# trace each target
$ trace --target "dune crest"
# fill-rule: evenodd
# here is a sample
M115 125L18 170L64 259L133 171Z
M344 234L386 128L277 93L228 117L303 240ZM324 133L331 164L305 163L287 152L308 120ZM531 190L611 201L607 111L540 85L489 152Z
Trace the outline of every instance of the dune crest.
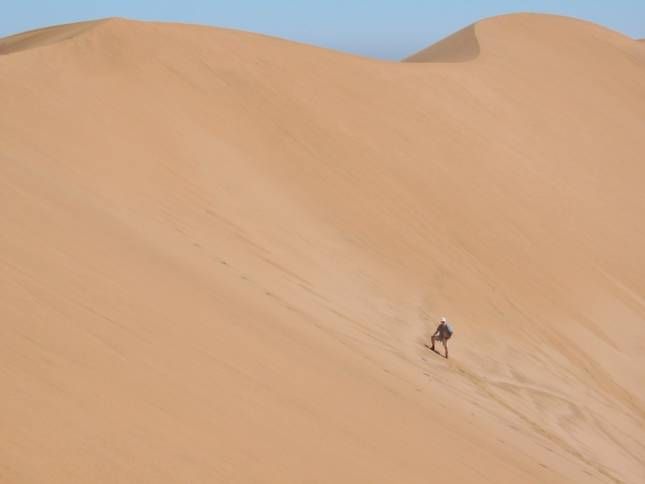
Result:
M73 38L86 32L104 23L116 21L116 19L109 18L100 20L81 22L54 26L30 31L6 37L0 39L0 55L4 55L49 45L64 41Z
M116 21L49 28L0 40L0 97L0 385L4 391L0 404L0 483L205 482L426 482L641 483L645 474L645 298L644 166L645 66L639 43L596 25L554 16L515 15L482 21L417 57L425 65L376 61L250 33L188 25ZM449 361L425 347L439 317L446 315L455 329Z

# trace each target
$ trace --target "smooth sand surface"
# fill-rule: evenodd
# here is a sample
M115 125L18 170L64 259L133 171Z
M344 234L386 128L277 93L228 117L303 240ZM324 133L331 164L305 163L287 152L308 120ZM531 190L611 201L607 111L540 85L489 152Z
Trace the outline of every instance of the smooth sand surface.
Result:
M254 34L195 26L112 20L46 29L0 40L0 403L0 483L483 483L645 483L645 59L641 43L596 25L551 15L512 15L483 20L408 63L380 62ZM424 346L439 317L446 315L456 329L447 361Z

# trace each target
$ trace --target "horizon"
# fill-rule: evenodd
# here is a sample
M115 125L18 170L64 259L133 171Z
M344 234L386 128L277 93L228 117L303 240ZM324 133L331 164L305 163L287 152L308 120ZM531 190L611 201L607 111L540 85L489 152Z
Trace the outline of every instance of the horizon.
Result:
M595 23L638 40L645 36L645 2L622 0L609 5L605 2L585 2L584 6L561 1L528 1L498 0L490 2L453 2L447 7L437 1L421 2L405 0L394 5L386 1L369 2L356 1L345 4L333 1L314 1L305 6L295 5L285 0L273 3L270 9L257 0L238 2L232 6L224 2L206 2L202 0L188 0L177 6L167 3L153 4L147 0L135 2L112 0L101 5L89 5L79 0L63 0L54 7L44 8L35 0L27 0L18 5L10 6L0 20L0 38L55 25L115 17L138 21L149 21L193 24L247 31L362 56L386 60L399 60L414 53L471 24L486 18L513 13L535 13L567 16ZM338 11L346 13L339 19Z

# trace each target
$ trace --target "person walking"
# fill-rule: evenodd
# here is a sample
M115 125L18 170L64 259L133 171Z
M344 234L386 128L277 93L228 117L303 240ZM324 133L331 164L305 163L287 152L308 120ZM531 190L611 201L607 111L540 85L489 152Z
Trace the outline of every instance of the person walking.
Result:
M445 317L442 317L439 324L436 329L434 333L431 337L431 350L435 351L435 342L437 341L441 342L444 348L445 352L445 358L448 359L448 351L447 342L451 337L454 331L451 325L447 321Z

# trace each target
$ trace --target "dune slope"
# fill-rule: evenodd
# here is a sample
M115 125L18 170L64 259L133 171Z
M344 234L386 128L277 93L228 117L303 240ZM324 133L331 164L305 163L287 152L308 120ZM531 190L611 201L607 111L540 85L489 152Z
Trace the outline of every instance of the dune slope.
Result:
M194 26L111 20L47 29L0 40L0 330L0 428L0 481L9 483L370 482L642 482L645 477L645 268L644 192L645 64L640 43L596 25L554 16L514 15L483 20L411 63L384 63L253 34ZM448 361L424 347L437 318L446 314L456 328Z

